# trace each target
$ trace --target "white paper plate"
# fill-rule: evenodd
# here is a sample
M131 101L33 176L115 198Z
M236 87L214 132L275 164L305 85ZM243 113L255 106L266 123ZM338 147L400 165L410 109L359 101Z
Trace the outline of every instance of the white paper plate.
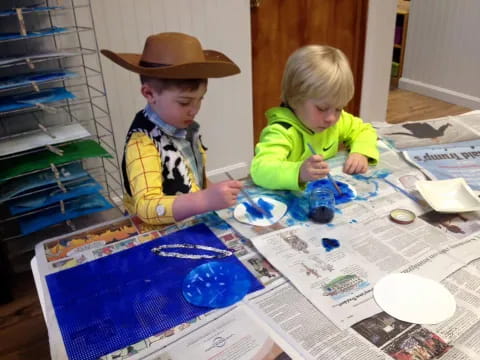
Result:
M468 185L463 178L457 178L448 180L428 181L422 180L416 182L416 187L422 196L435 211L440 212L445 212L449 213L475 211L480 210L480 199L472 190Z
M248 213L247 209L243 203L239 204L234 210L234 218L240 222L252 225L261 226L268 226L273 224L280 220L287 211L287 205L273 198L266 196L260 196L252 198L257 205L260 198L273 206L273 210L270 210L272 216L267 218L265 217L257 218Z
M419 324L437 324L449 318L454 314L456 307L455 299L445 286L436 281L413 274L394 273L383 277L375 286L373 292L375 301L385 312L399 320Z

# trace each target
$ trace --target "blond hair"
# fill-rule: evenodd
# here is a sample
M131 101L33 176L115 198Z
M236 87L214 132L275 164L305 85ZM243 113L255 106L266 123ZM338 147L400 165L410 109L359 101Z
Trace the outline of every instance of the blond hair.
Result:
M310 45L298 49L288 57L282 81L282 89L281 98L284 103L293 107L297 107L307 100L312 99L320 99L326 102L326 105L342 108L352 99L354 92L354 85L352 72L347 58L341 50L329 46L317 45Z

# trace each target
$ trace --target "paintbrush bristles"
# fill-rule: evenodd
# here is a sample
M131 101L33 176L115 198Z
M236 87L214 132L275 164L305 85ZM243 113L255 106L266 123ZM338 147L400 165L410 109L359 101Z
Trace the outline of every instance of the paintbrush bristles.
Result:
M269 216L269 214L264 209L257 205L254 201L246 191L242 189L239 190L246 199L248 203L258 211L268 218ZM236 180L228 173L230 172L225 172L226 176L231 180Z

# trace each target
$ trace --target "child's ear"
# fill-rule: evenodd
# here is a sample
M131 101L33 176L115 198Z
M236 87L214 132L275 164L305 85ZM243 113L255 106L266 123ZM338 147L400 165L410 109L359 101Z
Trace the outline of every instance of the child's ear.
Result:
M148 83L145 83L141 85L141 92L142 94L149 103L153 103L154 101L154 91L151 86L150 87Z

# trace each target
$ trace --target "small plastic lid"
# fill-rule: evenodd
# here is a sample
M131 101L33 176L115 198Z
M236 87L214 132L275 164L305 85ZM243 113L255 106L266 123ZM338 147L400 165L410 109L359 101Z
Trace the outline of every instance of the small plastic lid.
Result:
M390 212L390 219L396 223L401 224L409 224L413 222L415 220L416 216L412 211L404 209L395 209Z

